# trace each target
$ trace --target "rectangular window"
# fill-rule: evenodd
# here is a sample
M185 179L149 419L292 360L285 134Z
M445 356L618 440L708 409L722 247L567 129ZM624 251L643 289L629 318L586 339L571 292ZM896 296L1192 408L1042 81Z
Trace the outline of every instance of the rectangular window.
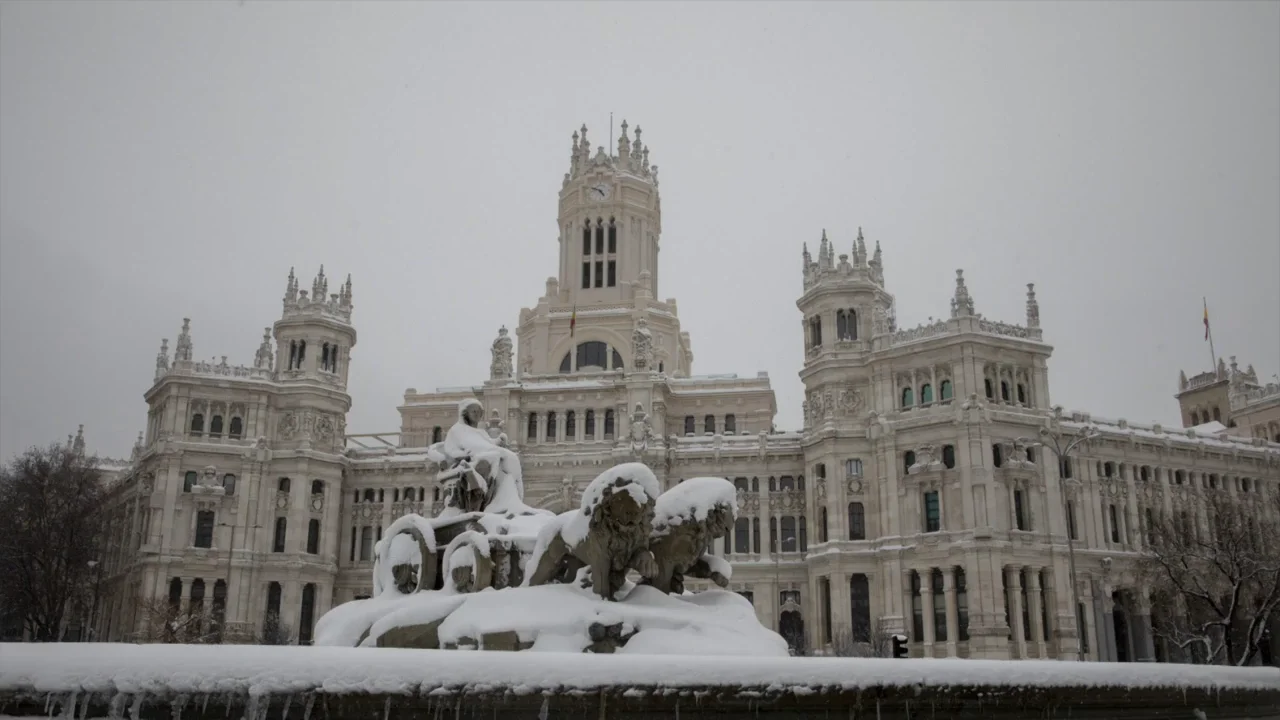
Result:
M350 552L349 561L354 562L356 559L357 537L357 529L354 525L351 530Z
M312 518L308 523L307 550L307 554L318 554L320 527L320 520Z
M608 229L608 253L617 253L617 226L611 223Z
M966 575L963 567L955 567L955 573L956 597L958 620L958 628L957 632L959 641L966 641L970 640L968 631L969 619L967 596Z
M936 532L940 531L940 505L939 496L937 491L929 491L924 494L925 518L925 532Z
M1069 500L1066 504L1066 516L1069 538L1074 541L1079 539L1077 530L1076 521L1074 501Z
M588 289L591 287L591 262L582 262L582 289Z
M946 608L946 595L943 589L943 577L941 569L935 568L932 573L932 594L935 635L935 641L944 642L948 639L948 632Z
M913 571L911 575L912 615L912 639L916 642L923 642L924 638L923 625L923 612L921 592L921 582L919 572Z
M198 511L197 516L194 546L201 548L211 548L214 525L215 513L212 511Z
M825 577L820 579L821 587L823 632L824 642L830 644L833 640L833 631L831 613L831 586L829 578Z
M1120 543L1120 529L1119 525L1117 507L1115 504L1111 504L1108 509L1111 525L1111 539L1113 543Z
M1022 490L1015 490L1014 493L1016 530L1024 531L1029 529L1027 521Z
M283 517L279 517L276 521L273 540L273 552L282 554L285 550L287 526L287 520Z
M365 562L372 561L373 531L372 526L363 526L361 530L360 555L360 561Z
M1089 651L1089 635L1086 620L1085 604L1080 602L1077 606L1077 616L1078 634L1081 650L1087 654Z
M595 254L603 254L604 230L602 226L597 225L595 238Z
M857 458L846 459L845 468L846 466L846 478L860 478L863 473L863 468L862 461Z
M616 260L609 260L607 266L607 283L608 287L616 287Z
M594 283L594 288L600 288L603 284L603 261L596 261L594 269L595 274Z

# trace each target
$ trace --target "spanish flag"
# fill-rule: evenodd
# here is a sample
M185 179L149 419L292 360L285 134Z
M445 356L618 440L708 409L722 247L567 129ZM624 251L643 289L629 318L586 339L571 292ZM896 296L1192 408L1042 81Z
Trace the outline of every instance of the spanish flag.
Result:
M570 332L570 337L573 337L575 329L576 323L576 307L575 305L571 314L569 326ZM1206 325L1207 323L1207 314L1206 316Z
M1207 308L1207 299L1204 302L1204 313L1203 320L1205 328L1205 340L1207 341L1210 336L1210 325L1209 316Z

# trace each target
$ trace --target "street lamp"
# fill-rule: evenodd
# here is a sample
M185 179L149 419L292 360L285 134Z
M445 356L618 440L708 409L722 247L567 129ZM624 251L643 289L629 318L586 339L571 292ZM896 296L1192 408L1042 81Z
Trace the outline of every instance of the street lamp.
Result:
M1063 408L1055 405L1045 427L1040 428L1041 446L1052 450L1059 461L1060 474L1064 459L1070 460L1076 450L1099 436L1100 432L1093 425L1087 425L1065 443L1061 423ZM1085 661L1082 639L1084 631L1079 614L1079 602L1073 538L1075 515L1070 512L1063 483L1059 482L1060 499L1065 518L1068 522L1067 533L1068 556L1073 606L1072 613L1076 615L1077 633L1077 657L1079 661Z
M85 641L90 641L95 628L95 622L100 593L100 584L102 572L102 565L97 559L87 561L87 564L90 569L95 571L94 590L93 598L88 620L86 624Z

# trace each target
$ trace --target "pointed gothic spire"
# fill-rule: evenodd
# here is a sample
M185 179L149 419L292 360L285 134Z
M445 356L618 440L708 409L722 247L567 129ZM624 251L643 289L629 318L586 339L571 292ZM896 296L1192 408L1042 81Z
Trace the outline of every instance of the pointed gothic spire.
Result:
M857 259L857 263L860 267L866 264L867 254L867 250L861 226L859 226L855 246L855 256Z
M1026 327L1031 329L1040 327L1039 307L1034 288L1034 283L1028 283L1027 288L1026 311Z
M79 455L83 455L85 451L84 429L84 425L80 423L72 447L72 451Z
M183 325L176 344L174 359L175 363L179 361L188 361L192 360L193 345L190 333L190 318L184 318Z
M168 339L162 339L162 344L156 358L154 380L158 381L163 375L167 373L169 367L168 348Z
M137 460L141 455L144 449L144 435L143 431L139 431L137 438L131 452L131 460Z
M807 272L812 263L812 257L807 246L807 241L803 243L802 254L805 272Z
M952 312L952 318L974 315L974 302L967 289L963 276L963 269L956 269L956 287L954 296L951 302Z
M882 267L882 254L879 241L877 239L875 246L874 253L870 264L877 267Z
M341 306L346 307L350 307L352 303L352 281L351 276L349 273L343 286L340 301Z
M625 168L628 162L630 151L630 141L627 134L628 128L628 124L624 118L621 125L621 132L617 146L617 151L619 161Z

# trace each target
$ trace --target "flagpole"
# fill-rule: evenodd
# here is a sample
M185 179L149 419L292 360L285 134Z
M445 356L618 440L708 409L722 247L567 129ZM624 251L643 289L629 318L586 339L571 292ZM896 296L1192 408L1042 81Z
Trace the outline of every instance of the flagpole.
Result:
M1209 343L1211 354L1211 371L1216 373L1217 367L1217 358L1213 343L1211 328L1211 324L1208 318L1207 303L1207 298L1201 298L1204 303L1204 308L1207 338Z

